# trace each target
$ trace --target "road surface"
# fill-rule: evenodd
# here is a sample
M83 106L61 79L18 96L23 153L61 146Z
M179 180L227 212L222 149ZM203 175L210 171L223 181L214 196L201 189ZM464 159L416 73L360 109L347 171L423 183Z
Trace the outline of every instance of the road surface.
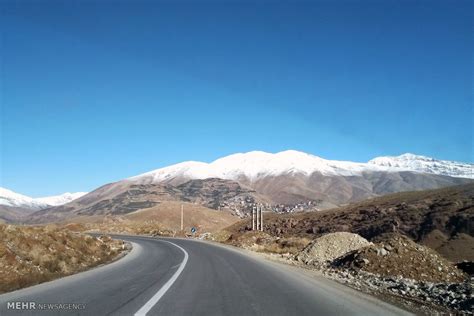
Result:
M113 263L71 276L6 294L0 295L0 315L185 315L403 315L407 312L379 300L323 278L311 277L295 268L271 262L253 255L246 254L241 251L210 243L192 240L120 236L120 238L133 243L133 250L123 258Z

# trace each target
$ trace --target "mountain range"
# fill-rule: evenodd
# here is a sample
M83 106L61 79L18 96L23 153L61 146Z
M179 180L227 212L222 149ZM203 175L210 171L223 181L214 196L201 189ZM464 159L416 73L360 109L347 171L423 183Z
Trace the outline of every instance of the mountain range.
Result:
M393 157L377 157L365 163L329 160L298 151L290 150L273 154L260 151L235 154L218 159L210 163L191 161L176 164L105 185L66 204L44 208L29 215L29 221L38 222L59 220L76 216L122 214L153 206L162 201L186 201L204 205L215 209L228 208L242 216L249 212L253 204L260 203L267 205L296 205L302 203L313 203L314 209L325 209L373 197L396 192L431 189L474 182L474 164L448 161L410 154Z
M293 150L289 150L273 154L260 151L255 151L230 155L216 160L210 163L190 161L155 170L130 178L128 180L141 183L179 182L183 179L194 179L217 178L236 180L244 178L253 181L266 177L293 174L302 174L308 176L314 173L332 176L356 176L366 172L395 172L408 171L465 178L474 178L473 164L439 160L419 155L405 154L395 157L378 157L371 160L367 163L360 163L345 161L328 160L309 154Z
M32 213L32 212L47 208L62 205L68 203L88 193L87 192L65 193L60 195L38 198L34 198L14 192L5 188L0 187L0 219L8 221L13 221L23 217Z

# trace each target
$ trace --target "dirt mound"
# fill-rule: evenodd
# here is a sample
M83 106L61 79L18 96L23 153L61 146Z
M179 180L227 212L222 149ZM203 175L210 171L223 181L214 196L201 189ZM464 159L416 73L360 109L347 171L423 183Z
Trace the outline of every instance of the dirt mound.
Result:
M384 276L400 276L406 278L420 281L437 282L460 282L465 279L465 275L452 264L430 248L417 244L407 237L396 234L390 234L381 236L375 240L378 243L351 252L335 261L333 266L350 268L358 270L359 269Z
M309 244L296 258L298 260L307 263L317 262L322 263L331 262L335 259L340 257L351 251L353 251L372 244L359 235L345 232L339 232L337 233L330 233L316 239Z

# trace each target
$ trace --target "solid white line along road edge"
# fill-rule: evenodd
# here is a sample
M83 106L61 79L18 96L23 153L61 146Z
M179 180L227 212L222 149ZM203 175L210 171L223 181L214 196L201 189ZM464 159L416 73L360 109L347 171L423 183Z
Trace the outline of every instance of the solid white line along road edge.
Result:
M175 246L181 250L184 254L184 258L180 265L178 269L173 275L163 286L153 297L134 314L136 316L145 316L169 289L173 284L179 276L183 270L188 260L188 253L183 248L176 244L165 240L160 240L160 241L169 243Z

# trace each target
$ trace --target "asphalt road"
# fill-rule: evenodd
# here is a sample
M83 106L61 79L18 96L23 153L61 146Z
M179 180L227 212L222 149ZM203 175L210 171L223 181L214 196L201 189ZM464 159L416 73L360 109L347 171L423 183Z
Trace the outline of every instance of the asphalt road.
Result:
M227 247L199 241L179 239L161 239L141 237L121 236L120 238L132 242L133 250L123 258L113 263L71 276L6 294L0 295L0 315L175 315L388 315L399 315L408 313L398 308L344 286L323 278L317 278L295 268L271 262ZM12 302L33 302L32 310L19 310L10 308ZM47 303L56 304L77 304L75 305L50 305L48 309L44 309Z

